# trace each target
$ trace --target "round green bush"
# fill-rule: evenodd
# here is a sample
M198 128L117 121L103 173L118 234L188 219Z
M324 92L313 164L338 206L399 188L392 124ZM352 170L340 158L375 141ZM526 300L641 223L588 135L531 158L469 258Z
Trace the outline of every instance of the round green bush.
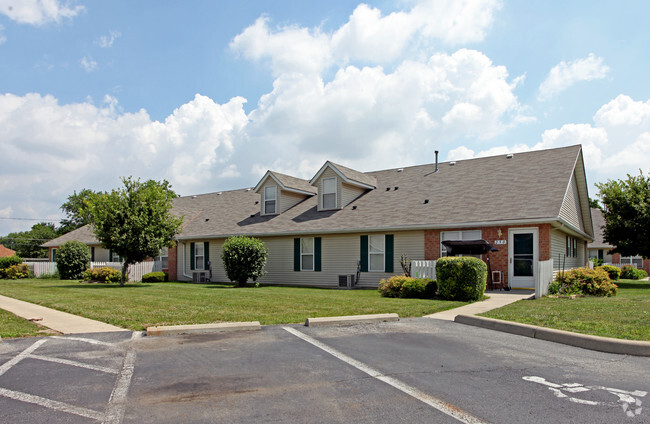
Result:
M103 267L97 268L89 269L84 272L84 276L83 280L88 282L111 283L119 283L121 280L121 271L110 267Z
M608 273L611 280L615 281L619 279L621 273L621 269L615 266L611 265L604 265L594 268L596 269L600 269L605 271Z
M265 274L264 268L266 263L268 252L263 241L256 238L245 236L234 236L228 238L224 243L222 253L222 258L227 277L230 281L235 282L241 287L246 286L247 281L250 277L254 281Z
M631 265L624 265L621 270L620 278L625 279L630 279L637 280L642 279L648 276L648 275L645 271L641 269L637 269L637 268Z
M404 275L396 275L391 277L387 281L386 279L382 279L379 284L378 290L381 296L386 297L396 298L400 297L403 285L407 282L415 279Z
M487 266L484 262L477 258L471 257L441 257L436 264L437 283L440 296L447 300L468 301L475 301L481 299L486 288L487 272Z
M606 271L601 269L576 268L557 275L554 283L549 286L549 293L554 294L569 295L580 294L596 296L608 296L616 295L617 291L617 286L611 282L609 275ZM553 286L553 291L550 290Z
M79 279L83 279L85 271L89 266L91 255L89 247L83 243L78 241L68 241L59 247L57 254L57 268L62 279L66 280Z
M12 266L22 264L22 258L16 255L11 255L13 256L1 257L0 258L0 271L8 268Z

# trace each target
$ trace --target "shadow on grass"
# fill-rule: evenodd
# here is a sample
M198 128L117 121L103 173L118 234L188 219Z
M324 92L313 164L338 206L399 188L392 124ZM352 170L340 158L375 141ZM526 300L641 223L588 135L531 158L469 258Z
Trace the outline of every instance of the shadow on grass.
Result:
M614 281L615 284L621 289L637 289L650 290L650 283L646 281L632 282L624 282Z

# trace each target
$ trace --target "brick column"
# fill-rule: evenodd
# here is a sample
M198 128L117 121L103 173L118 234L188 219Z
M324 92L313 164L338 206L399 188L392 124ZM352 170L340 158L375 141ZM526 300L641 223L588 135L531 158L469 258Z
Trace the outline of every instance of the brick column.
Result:
M167 270L169 277L169 281L178 281L177 266L177 245L168 249L168 270Z

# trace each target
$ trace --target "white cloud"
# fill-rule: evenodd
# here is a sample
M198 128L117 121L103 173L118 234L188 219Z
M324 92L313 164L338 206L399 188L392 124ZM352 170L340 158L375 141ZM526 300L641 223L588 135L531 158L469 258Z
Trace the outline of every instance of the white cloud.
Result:
M609 67L603 63L603 58L594 56L592 52L588 57L568 62L563 61L551 69L548 76L542 83L539 88L538 97L539 100L547 100L558 94L576 83L580 81L589 81L604 78L609 71Z
M57 0L0 0L0 12L16 22L38 26L51 22L59 23L64 19L70 19L76 16L85 10L84 6L75 5L68 1L61 2Z
M87 72L91 72L97 69L98 68L98 64L97 62L93 60L91 56L84 56L80 61L80 63L83 69Z
M448 155L449 160L462 159L500 154L552 148L581 144L583 148L584 161L590 183L614 179L625 178L626 174L638 174L639 168L648 173L648 158L650 158L650 101L636 101L625 95L620 95L603 106L594 114L594 124L576 123L566 124L559 128L545 130L541 136L541 141L532 145L520 144L512 146L496 146L476 153L472 148L463 145L451 150ZM598 192L590 186L590 191Z
M104 35L100 36L96 41L95 39L95 44L102 48L111 48L113 45L114 41L122 35L121 32L113 30L109 30L109 35Z
M352 61L360 61L370 64L380 64L390 62L406 55L421 52L431 52L431 46L437 41L451 45L479 41L485 37L486 30L491 26L494 12L500 9L501 3L496 0L425 0L412 2L412 10L395 12L383 17L380 10L364 4L357 6L347 22L330 34L325 33L319 28L307 28L296 26L286 26L274 30L269 27L270 18L261 17L232 40L231 49L249 59L268 61L275 75L290 73L320 74L334 64L346 64Z

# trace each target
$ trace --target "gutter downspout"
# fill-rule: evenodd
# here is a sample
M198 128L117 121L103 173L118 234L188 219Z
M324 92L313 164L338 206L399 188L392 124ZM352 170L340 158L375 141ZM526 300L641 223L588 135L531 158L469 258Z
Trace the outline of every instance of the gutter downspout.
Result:
M187 278L191 280L192 280L192 276L186 274L186 242L183 242L183 258L182 275Z

